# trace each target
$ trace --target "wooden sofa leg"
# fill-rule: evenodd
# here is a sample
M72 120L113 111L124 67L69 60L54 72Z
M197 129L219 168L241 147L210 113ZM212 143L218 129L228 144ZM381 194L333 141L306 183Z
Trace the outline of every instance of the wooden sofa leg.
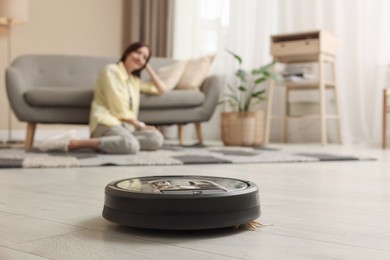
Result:
M25 150L32 148L36 126L36 123L27 122L26 136L25 145Z
M199 144L203 145L203 139L201 127L201 123L200 122L196 122L198 123L195 123L196 132Z
M183 125L180 125L179 123L178 128L178 134L179 144L182 145L183 145Z

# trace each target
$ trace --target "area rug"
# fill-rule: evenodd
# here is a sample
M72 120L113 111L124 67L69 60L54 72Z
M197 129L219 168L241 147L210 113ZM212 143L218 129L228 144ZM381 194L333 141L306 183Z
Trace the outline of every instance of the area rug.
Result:
M195 164L237 164L276 163L320 162L339 161L352 161L373 160L373 158L352 156L339 154L330 154L319 151L314 151L268 147L257 147L253 148L245 147L231 147L215 146L211 147L197 146L184 147L183 146L164 146L161 150L150 152L142 151L138 154L134 155L114 155L102 154L89 151L83 151L64 153L65 152L42 153L33 150L26 152L21 149L0 149L0 168L48 168L71 167L120 166L180 165Z

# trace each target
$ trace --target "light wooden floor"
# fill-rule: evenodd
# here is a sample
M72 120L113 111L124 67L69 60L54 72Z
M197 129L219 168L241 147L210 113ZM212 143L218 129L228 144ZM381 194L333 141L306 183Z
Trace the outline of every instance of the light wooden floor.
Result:
M390 150L335 146L330 146L324 150L377 157L378 161L358 162L309 163L281 164L229 165L142 167L113 167L58 169L10 169L0 170L0 259L187 259L289 259L390 259ZM183 232L143 230L120 227L101 218L105 185L111 181L129 176L192 174L222 176L246 179L254 182L259 186L262 214L259 220L268 225L254 231L239 231L231 229Z

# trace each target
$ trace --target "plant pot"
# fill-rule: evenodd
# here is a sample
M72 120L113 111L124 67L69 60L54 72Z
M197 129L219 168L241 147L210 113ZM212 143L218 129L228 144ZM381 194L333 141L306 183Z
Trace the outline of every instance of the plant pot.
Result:
M223 142L226 146L258 146L264 144L264 111L253 111L249 112L221 112L221 138Z

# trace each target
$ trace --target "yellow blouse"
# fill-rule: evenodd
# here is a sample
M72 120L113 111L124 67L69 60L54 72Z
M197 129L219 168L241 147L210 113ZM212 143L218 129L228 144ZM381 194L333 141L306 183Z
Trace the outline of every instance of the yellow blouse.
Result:
M151 94L158 94L157 88L150 82L144 82L137 77L128 74L124 65L121 61L120 63L107 65L103 70L98 77L94 91L94 98L91 107L89 125L91 134L95 130L98 124L102 124L109 127L121 124L123 119L137 119L139 110L140 96L140 92Z

